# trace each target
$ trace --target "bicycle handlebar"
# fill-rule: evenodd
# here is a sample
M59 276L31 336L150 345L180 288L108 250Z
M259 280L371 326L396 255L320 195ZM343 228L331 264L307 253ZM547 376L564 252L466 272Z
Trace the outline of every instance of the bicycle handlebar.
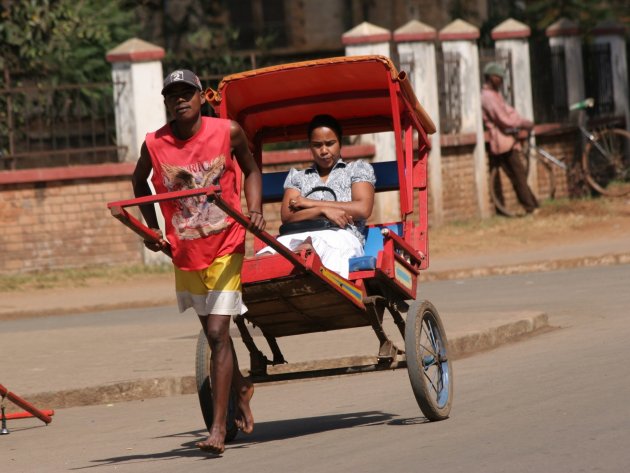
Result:
M583 100L570 105L569 107L569 111L582 110L595 107L594 106L595 102L594 98L590 97Z

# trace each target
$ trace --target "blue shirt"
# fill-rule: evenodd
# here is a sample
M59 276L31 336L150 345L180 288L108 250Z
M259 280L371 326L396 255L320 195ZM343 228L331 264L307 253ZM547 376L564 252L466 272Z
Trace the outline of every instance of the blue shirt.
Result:
M303 197L315 187L324 186L333 190L336 196L336 200L342 202L348 202L352 200L351 189L353 182L368 182L374 186L376 179L373 167L364 160L358 160L347 163L340 158L333 167L326 182L323 182L315 164L305 170L290 169L284 184L284 189L297 189ZM366 223L364 219L354 220L354 225L349 225L345 227L358 238L363 245L365 242L364 231ZM318 190L309 195L308 199L327 201L334 201L335 198L331 192Z

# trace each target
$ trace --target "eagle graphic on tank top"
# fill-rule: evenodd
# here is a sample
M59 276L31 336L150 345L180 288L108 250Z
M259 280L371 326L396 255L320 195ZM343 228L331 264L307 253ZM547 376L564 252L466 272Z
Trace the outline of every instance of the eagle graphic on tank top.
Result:
M172 224L178 237L182 240L188 240L202 238L221 232L228 226L227 214L213 203L209 203L205 195L179 199L175 201L175 211L172 217ZM202 188L218 185L225 168L225 157L221 155L210 161L204 161L184 166L161 164L162 169L163 183L169 192Z

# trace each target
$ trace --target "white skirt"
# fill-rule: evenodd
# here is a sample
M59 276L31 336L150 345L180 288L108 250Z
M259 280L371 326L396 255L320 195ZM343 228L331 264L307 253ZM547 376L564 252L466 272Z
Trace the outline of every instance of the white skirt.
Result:
M353 257L364 255L364 250L362 245L358 238L350 232L342 229L332 230L327 229L315 231L298 233L287 235L277 237L277 240L283 245L293 251L309 237L311 237L312 245L319 257L325 267L337 273L343 277L348 279L349 271L349 259ZM255 253L259 255L266 253L277 253L274 249L268 246Z

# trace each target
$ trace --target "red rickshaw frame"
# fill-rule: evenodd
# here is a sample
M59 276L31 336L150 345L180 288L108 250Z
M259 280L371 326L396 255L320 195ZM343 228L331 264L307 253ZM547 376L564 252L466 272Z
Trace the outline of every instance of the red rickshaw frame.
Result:
M259 382L408 367L405 351L397 347L384 332L382 324L385 308L389 311L406 342L410 335L403 316L412 306L419 311L421 324L428 313L442 344L433 353L433 364L448 364L446 382L448 399L429 414L425 413L426 393L419 394L410 370L410 376L418 402L430 421L448 417L452 392L450 388L450 362L446 355L446 339L441 322L433 305L417 305L418 273L429 266L427 164L431 143L428 135L435 132L435 126L416 98L405 72L398 72L390 60L382 56L356 56L307 61L249 71L224 77L217 90L207 89L204 95L219 117L237 121L244 130L258 166L263 169L263 145L268 143L304 140L309 121L315 114L330 114L339 121L346 136L394 131L396 160L388 163L374 162L387 181L398 181L379 187L378 171L376 191L398 190L400 206L400 221L372 224L368 226L382 235L382 247L375 255L375 267L351 272L347 280L325 268L315 252L294 253L278 243L274 236L266 232L254 231L255 237L276 250L278 255L246 257L242 271L243 299L250 311L234 319L250 355L250 374L253 381ZM267 367L287 363L275 339L285 336L372 325L380 346L375 363L332 369L296 372L270 373ZM242 226L249 227L250 221L240 210L232 208L222 200L219 188L189 190L109 203L111 214L148 241L158 236L126 211L126 207L203 194ZM208 394L209 352L205 338L200 333L197 360L198 384L204 417L212 422L202 398L202 385ZM278 181L287 172L276 172L263 175L263 201L265 205L281 201L281 193L265 184ZM273 355L270 361L255 344L245 322L249 322L263 332ZM415 382L422 384L423 360L417 360ZM285 301L287 289L303 299L297 304ZM334 306L325 316L317 299L322 298ZM417 201L418 220L414 221L414 194ZM280 300L274 307L272 296ZM310 312L309 300L316 306ZM265 196L271 189L274 197Z

